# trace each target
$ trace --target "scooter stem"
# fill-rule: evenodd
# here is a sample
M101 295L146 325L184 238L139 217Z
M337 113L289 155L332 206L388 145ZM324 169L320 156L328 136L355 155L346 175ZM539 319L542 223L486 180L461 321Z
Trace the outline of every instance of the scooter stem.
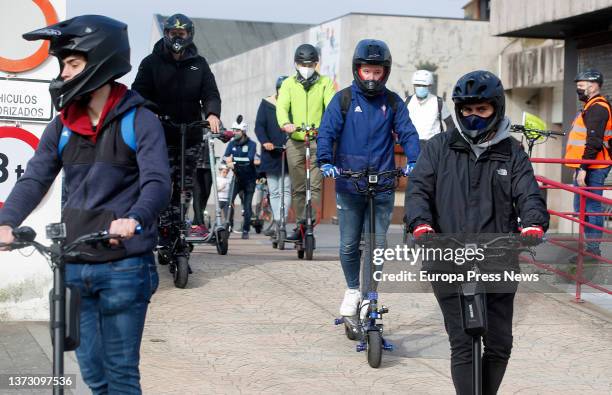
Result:
M53 304L54 316L52 317L53 343L53 376L61 379L64 375L65 323L66 325L65 310L65 300L66 288L64 279L65 273L64 261L60 254L54 255L57 256L53 272L53 279L54 283L53 290ZM63 386L53 386L53 395L63 395L64 391ZM58 252L61 251L61 242L54 242L53 248Z

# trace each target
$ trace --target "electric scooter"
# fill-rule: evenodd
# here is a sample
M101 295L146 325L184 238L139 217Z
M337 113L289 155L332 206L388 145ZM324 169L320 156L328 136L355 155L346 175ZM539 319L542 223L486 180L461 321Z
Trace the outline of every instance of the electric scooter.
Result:
M472 338L472 386L474 395L482 395L482 339L486 334L488 328L487 321L487 294L485 286L479 276L481 271L476 260L470 270L474 272L476 280L466 281L461 283L458 290L460 300L462 324L463 331ZM523 245L520 237L516 234L505 235L496 237L491 240L468 243L464 241L465 235L434 235L428 235L424 244L431 244L434 240L439 242L443 241L453 243L455 248L474 251L478 248L486 253L487 258L502 257L506 252L511 251L515 253L527 252L534 256L534 251L529 247ZM501 251L497 255L495 251ZM434 246L440 247L440 244Z
M53 271L53 287L49 294L50 304L50 327L53 350L53 395L64 395L64 387L70 387L74 385L71 378L64 376L64 351L73 351L80 346L80 294L78 288L65 285L65 258L74 257L78 258L82 253L74 250L78 247L87 244L92 245L107 242L111 239L121 239L120 235L110 234L106 231L83 235L67 245L64 244L66 239L66 225L62 223L54 223L46 226L46 235L53 243L49 246L45 246L35 241L36 233L32 228L24 226L13 230L14 242L9 244L0 243L0 247L7 247L12 250L28 247L33 247L48 260ZM140 233L143 229L138 225L135 233Z
M206 243L215 245L219 255L226 255L228 251L229 241L229 232L227 224L223 223L221 210L219 202L216 174L211 174L212 178L212 190L215 201L215 221L213 226L209 228L209 233L205 236L195 236L191 235L185 238L187 242L193 244L201 244ZM219 139L226 144L233 136L233 131L222 130L218 133L213 133L210 129L205 128L204 140L207 142L209 153L209 164L212 172L216 172L216 160L214 146L214 139Z
M366 242L365 247L366 254L361 253L361 275L360 290L365 299L360 302L356 316L336 318L335 325L344 324L346 337L352 340L358 340L359 342L356 347L357 352L366 351L368 363L372 368L378 368L381 363L383 350L392 351L394 346L383 338L383 328L382 319L384 314L388 313L388 308L379 304L379 296L377 290L378 282L372 278L375 270L373 257L373 253L376 248L376 213L374 201L376 194L395 190L397 186L397 178L402 174L400 168L388 171L380 172L373 172L366 170L357 172L341 170L339 176L352 180L358 193L367 195L369 210L369 228L364 238Z
M318 131L314 126L306 126L303 124L301 128L297 128L296 131L301 131L305 132L305 137L304 141L305 153L306 185L305 223L299 223L299 230L301 237L296 241L284 239L285 242L293 242L299 259L312 260L314 251L316 248L316 243L314 233L315 218L313 218L312 209L311 174L311 153L310 140L316 138Z
M190 254L193 249L193 242L204 241L203 237L188 239L191 228L185 217L188 202L187 193L185 186L185 161L186 139L187 129L202 128L208 127L208 121L197 121L189 123L175 123L168 116L160 117L161 122L173 127L179 129L180 135L180 216L178 223L173 221L169 226L160 227L160 235L170 240L169 246L157 247L158 262L162 265L170 265L170 271L173 275L174 284L178 288L185 288L187 284L189 275L192 272L189 263Z

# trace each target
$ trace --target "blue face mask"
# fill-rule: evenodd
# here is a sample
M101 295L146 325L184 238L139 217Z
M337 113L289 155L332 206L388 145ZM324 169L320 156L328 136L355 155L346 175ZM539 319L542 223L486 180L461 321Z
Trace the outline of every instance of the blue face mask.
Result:
M422 99L426 97L429 93L429 88L427 87L416 87L415 89L415 93L418 98Z
M463 117L461 122L464 127L468 130L475 130L484 129L488 124L490 118L484 118L474 114L466 117Z

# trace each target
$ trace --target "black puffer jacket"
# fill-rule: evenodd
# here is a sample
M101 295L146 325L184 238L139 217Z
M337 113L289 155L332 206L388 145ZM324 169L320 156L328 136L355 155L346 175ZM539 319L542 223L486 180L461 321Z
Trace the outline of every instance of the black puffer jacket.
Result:
M522 226L541 225L546 231L549 223L549 215L546 208L546 204L538 187L529 158L518 141L511 137L506 138L488 148L478 159L458 130L454 128L451 132L439 134L430 139L419 157L415 168L410 177L405 199L406 214L405 219L410 231L420 224L429 224L439 233L469 234L518 232L517 216L521 218Z
M155 45L152 53L142 61L132 88L137 91L146 99L158 106L158 115L168 116L175 122L191 122L202 119L202 111L206 117L212 114L220 116L221 112L221 100L215 79L205 58L199 55L195 45L187 46L182 60L176 61L166 47L162 38ZM180 144L179 131L165 126L167 144L176 146ZM188 132L188 145L202 142L202 132L193 130Z

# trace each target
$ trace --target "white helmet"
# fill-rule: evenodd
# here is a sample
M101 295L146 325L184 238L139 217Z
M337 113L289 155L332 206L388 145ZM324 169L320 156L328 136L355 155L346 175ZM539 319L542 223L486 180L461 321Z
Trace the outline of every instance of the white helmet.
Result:
M412 83L414 85L422 85L429 86L433 84L433 75L430 71L426 70L418 70L413 74Z
M240 123L236 122L233 123L231 128L235 130L241 130L245 132L246 133L248 128L248 124L244 121Z

